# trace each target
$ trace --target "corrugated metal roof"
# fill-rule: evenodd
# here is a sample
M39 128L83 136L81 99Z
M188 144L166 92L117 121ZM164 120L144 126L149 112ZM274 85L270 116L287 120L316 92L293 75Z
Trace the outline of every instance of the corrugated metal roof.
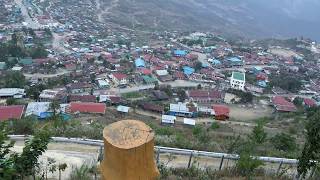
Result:
M71 112L75 112L88 113L100 113L104 114L106 109L106 105L103 103L70 103L70 108Z
M17 105L13 106L0 106L0 121L2 121L10 119L21 119L22 115L23 115L24 107L23 105Z
M31 102L30 104L29 102L26 110L26 116L33 115L40 116L40 114L44 112L48 112L50 108L50 102Z
M143 59L139 58L135 60L135 66L138 67L145 67L145 61Z

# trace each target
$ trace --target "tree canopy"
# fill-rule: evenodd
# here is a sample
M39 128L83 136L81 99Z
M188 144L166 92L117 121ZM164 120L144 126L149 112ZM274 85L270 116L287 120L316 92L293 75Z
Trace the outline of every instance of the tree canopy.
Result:
M20 72L19 72L9 71L11 72L7 72L5 80L5 87L10 88L23 88L26 84L25 76Z
M304 145L303 150L299 158L297 159L299 160L298 167L297 169L299 174L303 177L305 177L309 170L312 168L317 166L319 161L320 161L320 112L319 110L311 116L308 120L306 126L306 141Z
M48 131L42 131L36 132L34 136L30 138L25 141L25 146L21 154L17 154L10 149L15 145L13 141L9 140L7 127L5 123L0 123L0 179L21 179L35 174L35 168L39 166L38 159L40 155L47 150L47 146L50 140L50 136Z

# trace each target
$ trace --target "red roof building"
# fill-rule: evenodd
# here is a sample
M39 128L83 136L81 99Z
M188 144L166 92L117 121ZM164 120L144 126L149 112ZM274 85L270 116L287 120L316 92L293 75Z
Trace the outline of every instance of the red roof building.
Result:
M268 76L267 75L263 73L259 73L256 77L257 80L262 80L263 81L268 79Z
M212 107L215 113L215 119L218 120L225 120L229 118L229 116L230 110L228 106L222 105L213 105Z
M104 114L106 109L106 105L103 103L81 103L72 102L74 103L70 103L70 111L73 113L77 112L84 113L95 113Z
M281 96L276 96L272 98L272 102L277 111L284 112L296 112L297 110L296 106L291 102L290 102L283 97Z
M0 106L0 121L3 121L11 119L21 119L22 116L24 111L24 106L22 105L17 105L13 106Z
M310 107L308 108L313 107L317 106L316 102L312 99L308 98L305 98L303 102L305 106Z
M112 74L114 78L118 79L119 81L123 79L126 79L127 77L127 75L122 73L114 73Z
M123 84L127 84L128 82L127 78L129 77L125 74L121 73L113 73L112 76L112 80L118 85Z
M147 110L159 113L163 113L164 111L164 107L162 106L150 103L144 103L142 106L144 110Z
M174 79L181 80L186 80L187 79L183 72L177 71L175 72L174 73L173 77L174 75Z
M69 98L70 102L96 102L97 100L96 96L92 95L70 95Z
M139 68L138 71L139 72L144 75L151 75L152 73L153 72L149 69L145 68Z
M191 90L187 92L189 99L195 102L208 103L212 102L217 103L222 103L224 98L223 97L223 93L221 91L215 90Z

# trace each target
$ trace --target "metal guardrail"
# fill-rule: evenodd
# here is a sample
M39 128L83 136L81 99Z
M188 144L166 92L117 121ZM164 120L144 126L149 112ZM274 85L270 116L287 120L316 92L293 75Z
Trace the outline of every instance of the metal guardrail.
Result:
M160 155L161 153L178 155L185 156L189 157L186 168L190 168L193 163L193 157L204 157L211 158L220 159L220 162L218 168L220 171L224 166L226 160L230 160L235 161L239 159L239 155L235 154L219 153L213 152L201 151L186 149L172 148L168 147L156 146L155 145L156 159L157 164L160 163ZM79 138L52 137L52 142L65 143L69 143L85 145L94 146L100 147L99 152L98 161L102 161L103 157L103 149L104 145L103 140L98 140ZM279 165L272 173L279 174L283 166L284 165L288 165L292 168L298 164L298 160L296 159L279 158L275 157L252 156L252 157L260 160L266 163L274 163ZM28 138L30 136L22 135L9 135L10 140L18 140L22 141ZM297 172L295 167L290 175L294 179L298 179ZM313 177L315 173L316 168L313 168L309 173L309 178Z
M171 148L169 147L155 146L155 151L158 153L167 153L179 155L192 156L199 156L215 158L221 158L226 159L235 160L239 159L239 155L235 154L219 153L214 152L200 151L187 149ZM86 139L78 138L53 137L52 138L53 142L66 143L70 143L87 145L94 146L103 147L104 145L103 141L101 140ZM269 157L255 156L252 158L256 158L264 162L274 163L289 164L297 165L298 161L297 159L291 159L283 158ZM24 140L29 137L28 136L22 135L9 135L10 139L13 140Z

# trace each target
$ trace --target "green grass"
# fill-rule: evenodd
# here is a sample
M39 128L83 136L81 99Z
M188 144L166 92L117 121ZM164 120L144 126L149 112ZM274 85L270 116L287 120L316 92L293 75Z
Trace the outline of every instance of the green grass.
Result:
M127 99L130 99L141 98L145 96L141 93L137 92L132 92L128 93L122 94L122 98L123 97Z

